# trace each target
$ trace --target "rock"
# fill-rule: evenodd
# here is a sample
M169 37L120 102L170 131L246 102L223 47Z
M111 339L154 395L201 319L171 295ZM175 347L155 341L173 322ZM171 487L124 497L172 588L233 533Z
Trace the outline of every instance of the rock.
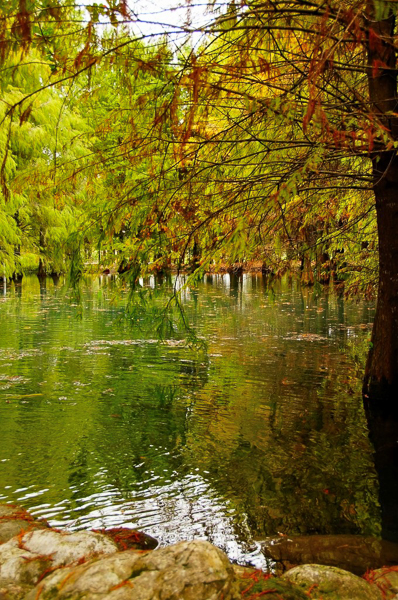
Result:
M308 596L297 586L288 581L285 581L280 578L274 578L262 581L253 585L242 598L259 598L265 595L267 600L308 600Z
M7 518L11 518L16 514L21 514L21 513L25 514L29 516L29 518L33 518L28 512L22 507L18 505L8 503L6 504L0 504L0 519Z
M117 545L107 537L101 534L90 531L68 532L62 532L49 529L50 530L36 531L26 534L18 543L25 549L32 553L51 555L53 567L64 565L99 555L113 553L117 551Z
M21 506L9 504L0 505L0 545L13 537L19 535L23 532L30 531L34 529L41 529L49 527L47 521L36 519L31 515Z
M253 573L260 573L261 571L252 567L248 566L244 566L236 564L232 564L232 567L234 571L235 577L240 580L244 580L248 579L253 576Z
M386 567L379 569L370 571L365 574L364 577L370 584L378 587L382 594L384 600L398 600L398 566L391 567Z
M223 552L206 541L183 542L167 547L148 552L128 550L94 560L80 566L61 569L49 575L33 590L26 596L26 600L64 600L68 599L81 600L178 600L237 600L241 598L237 588L232 566Z
M305 592L311 591L311 599L316 600L383 600L380 590L363 579L347 571L334 567L312 564L298 566L286 572L282 577L283 578L298 586Z
M135 549L142 550L150 550L155 549L158 545L158 541L154 538L142 532L132 529L124 527L117 527L119 528L101 529L92 530L102 534L112 539L116 544L119 550Z
M0 578L0 600L20 600L24 599L26 595L33 587L25 584L17 584L11 580L5 580Z
M46 527L45 525L37 522L16 519L11 521L0 521L0 544L4 543L8 541L14 537L19 535L22 533L26 533L34 529L42 529Z
M44 573L57 567L85 560L97 555L114 553L118 550L116 544L103 535L87 531L72 533L63 533L49 529L31 531L30 532L12 539L0 546L0 578L10 579L19 584L35 584Z
M233 565L233 567L237 581L238 589L242 598L257 598L266 595L267 600L302 600L308 600L308 596L297 586L288 581L270 575L265 573L260 570L246 567L242 567L238 565Z
M42 555L29 553L22 549L14 547L6 547L9 542L0 547L0 579L11 580L17 584L35 585L43 573L52 568L51 557Z
M269 538L261 542L262 551L265 556L277 562L281 572L300 564L320 564L342 568L358 575L362 575L367 570L385 566L398 565L398 544L368 536L342 535L316 535L312 536L305 536L274 538Z

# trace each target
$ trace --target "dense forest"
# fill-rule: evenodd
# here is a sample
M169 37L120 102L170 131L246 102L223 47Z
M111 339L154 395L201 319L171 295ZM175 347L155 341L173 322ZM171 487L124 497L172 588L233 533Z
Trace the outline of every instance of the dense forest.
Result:
M36 270L40 277L67 272L76 280L85 268L114 268L133 286L138 278L170 268L191 273L192 281L207 271L255 266L272 275L297 270L304 284L317 285L332 281L348 295L378 295L378 305L366 370L364 392L370 398L395 398L398 386L398 201L396 28L397 3L389 0L354 0L344 4L335 0L270 1L252 0L210 6L206 25L197 26L189 19L164 34L138 33L140 19L124 1L82 6L57 0L7 0L0 9L1 102L0 107L0 275L17 281L26 271Z

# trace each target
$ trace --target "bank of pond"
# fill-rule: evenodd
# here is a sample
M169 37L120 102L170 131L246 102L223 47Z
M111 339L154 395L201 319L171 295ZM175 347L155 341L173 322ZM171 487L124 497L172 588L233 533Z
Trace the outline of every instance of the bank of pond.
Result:
M262 547L269 568L265 571L232 564L221 550L206 541L183 541L169 546L157 548L157 541L145 534L128 528L112 528L108 530L70 532L51 528L45 520L36 519L21 506L3 503L0 507L0 595L3 600L100 600L104 599L125 600L252 600L266 595L271 600L385 600L396 598L398 591L398 545L354 536L330 536L328 540L315 537L310 541L285 539L278 549L278 561L273 560L269 549L278 544L278 540L266 540ZM313 563L287 567L281 559L285 556L292 560L293 554L285 549L290 543L295 547L297 561L301 544L301 557L318 555L326 565ZM367 566L367 570L362 577L330 564L345 561L358 571ZM368 565L388 564L376 570Z

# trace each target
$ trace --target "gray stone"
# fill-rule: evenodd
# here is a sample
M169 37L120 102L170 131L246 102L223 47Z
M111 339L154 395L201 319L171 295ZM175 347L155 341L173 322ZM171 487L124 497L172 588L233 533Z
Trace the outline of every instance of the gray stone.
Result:
M175 545L148 552L129 550L91 561L78 567L60 569L49 575L33 590L26 596L26 600L64 600L68 599L79 600L206 600L238 600L240 596L236 584L232 566L223 552L206 541L179 542Z
M158 547L159 544L157 540L146 533L125 527L115 527L117 528L99 529L92 530L97 533L101 533L114 541L120 551L131 549L142 550L152 550Z
M16 520L4 521L0 521L0 545L8 541L14 537L24 533L26 533L35 529L43 529L47 526L43 523L35 521L30 521L15 519Z
M286 572L282 577L295 584L305 591L311 590L311 599L334 600L383 600L380 590L363 579L347 571L334 567L312 564L307 565L300 565Z
M0 546L0 578L9 579L19 584L35 584L44 572L57 567L81 561L102 554L116 553L117 548L113 541L102 535L87 531L72 533L62 533L49 529L32 531L21 536L15 537Z
M398 600L398 566L394 566L392 567L384 567L380 569L370 571L365 577L371 584L377 586L382 593L384 600Z
M27 532L36 529L41 529L49 527L46 521L36 519L29 514L23 507L17 505L5 504L0 505L0 545L13 537L19 535L23 532Z
M6 580L10 580L17 584L23 584L34 585L38 580L43 572L48 571L51 567L51 557L37 554L33 554L17 547L8 547L9 542L0 546L0 578Z
M24 584L17 584L11 580L5 580L0 578L0 600L23 600L28 592L33 588L31 586Z
M260 570L248 567L244 567L237 565L233 565L238 588L242 598L260 598L260 596L266 596L268 600L308 600L308 595L302 589L288 581L277 577L273 577L266 573Z
M22 547L32 553L48 555L52 556L52 561L53 567L65 565L94 556L113 553L117 551L117 545L105 535L90 531L68 532L62 532L49 529L48 530L36 531L29 533L22 537Z
M19 514L23 512L23 513L28 514L26 510L21 506L13 504L0 504L0 518L7 517L13 517L15 514L19 513Z

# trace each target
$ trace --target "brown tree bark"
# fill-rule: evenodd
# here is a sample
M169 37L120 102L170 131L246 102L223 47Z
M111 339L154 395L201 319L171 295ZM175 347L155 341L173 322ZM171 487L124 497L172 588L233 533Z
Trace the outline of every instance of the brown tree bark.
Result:
M375 140L375 147L372 153L373 177L373 186L375 195L379 242L379 283L378 298L370 349L365 372L364 385L365 399L371 403L398 401L398 159L395 148L388 149L381 141ZM394 113L398 111L396 54L393 38L395 27L395 17L392 13L385 19L376 21L374 14L374 2L370 0L368 4L368 79L370 104L374 120L386 128L393 140L398 140L398 120Z
M37 275L40 281L46 278L46 272L44 264L42 257L40 257ZM39 238L39 243L40 251L41 255L44 252L46 243L44 233L41 229L40 231Z

